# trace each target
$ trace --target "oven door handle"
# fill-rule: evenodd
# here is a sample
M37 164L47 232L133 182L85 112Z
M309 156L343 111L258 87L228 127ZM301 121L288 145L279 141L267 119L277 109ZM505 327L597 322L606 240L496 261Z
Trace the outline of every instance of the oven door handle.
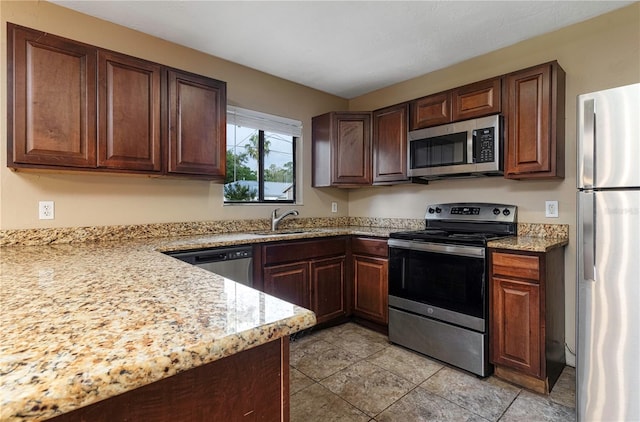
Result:
M457 245L441 244L426 242L419 242L407 240L395 239L388 239L388 246L391 248L395 248L428 252L438 253L476 258L485 258L485 247L480 247Z

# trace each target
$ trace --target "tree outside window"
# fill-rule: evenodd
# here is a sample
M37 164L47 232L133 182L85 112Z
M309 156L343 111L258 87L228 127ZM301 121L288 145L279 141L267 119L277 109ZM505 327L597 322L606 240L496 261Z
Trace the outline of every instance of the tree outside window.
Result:
M264 130L245 127L233 124L227 124L227 170L224 188L224 200L228 203L263 203L276 202L291 203L295 202L295 145L297 137Z

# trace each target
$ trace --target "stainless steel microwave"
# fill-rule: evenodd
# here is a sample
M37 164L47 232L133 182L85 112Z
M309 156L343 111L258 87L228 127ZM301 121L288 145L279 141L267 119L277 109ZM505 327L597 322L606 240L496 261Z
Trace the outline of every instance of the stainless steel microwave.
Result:
M486 175L503 175L503 156L502 151L503 137L502 116L497 114L490 116L421 129L408 132L408 176L413 178L432 179L481 176Z

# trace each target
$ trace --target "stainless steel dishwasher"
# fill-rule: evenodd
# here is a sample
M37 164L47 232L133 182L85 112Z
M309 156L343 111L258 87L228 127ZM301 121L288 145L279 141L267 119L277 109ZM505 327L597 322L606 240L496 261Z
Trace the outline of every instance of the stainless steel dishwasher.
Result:
M242 284L252 286L253 277L252 250L252 246L237 246L186 251L166 252L166 254L173 257L220 275Z

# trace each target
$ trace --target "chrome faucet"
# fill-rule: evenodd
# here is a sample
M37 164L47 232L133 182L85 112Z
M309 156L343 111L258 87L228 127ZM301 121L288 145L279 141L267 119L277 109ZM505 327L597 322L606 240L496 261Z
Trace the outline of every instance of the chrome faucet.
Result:
M281 220L290 215L298 216L299 215L298 211L293 209L285 212L279 216L277 216L277 212L280 208L277 208L272 211L271 218L271 230L273 231L277 230L277 226L278 226Z

